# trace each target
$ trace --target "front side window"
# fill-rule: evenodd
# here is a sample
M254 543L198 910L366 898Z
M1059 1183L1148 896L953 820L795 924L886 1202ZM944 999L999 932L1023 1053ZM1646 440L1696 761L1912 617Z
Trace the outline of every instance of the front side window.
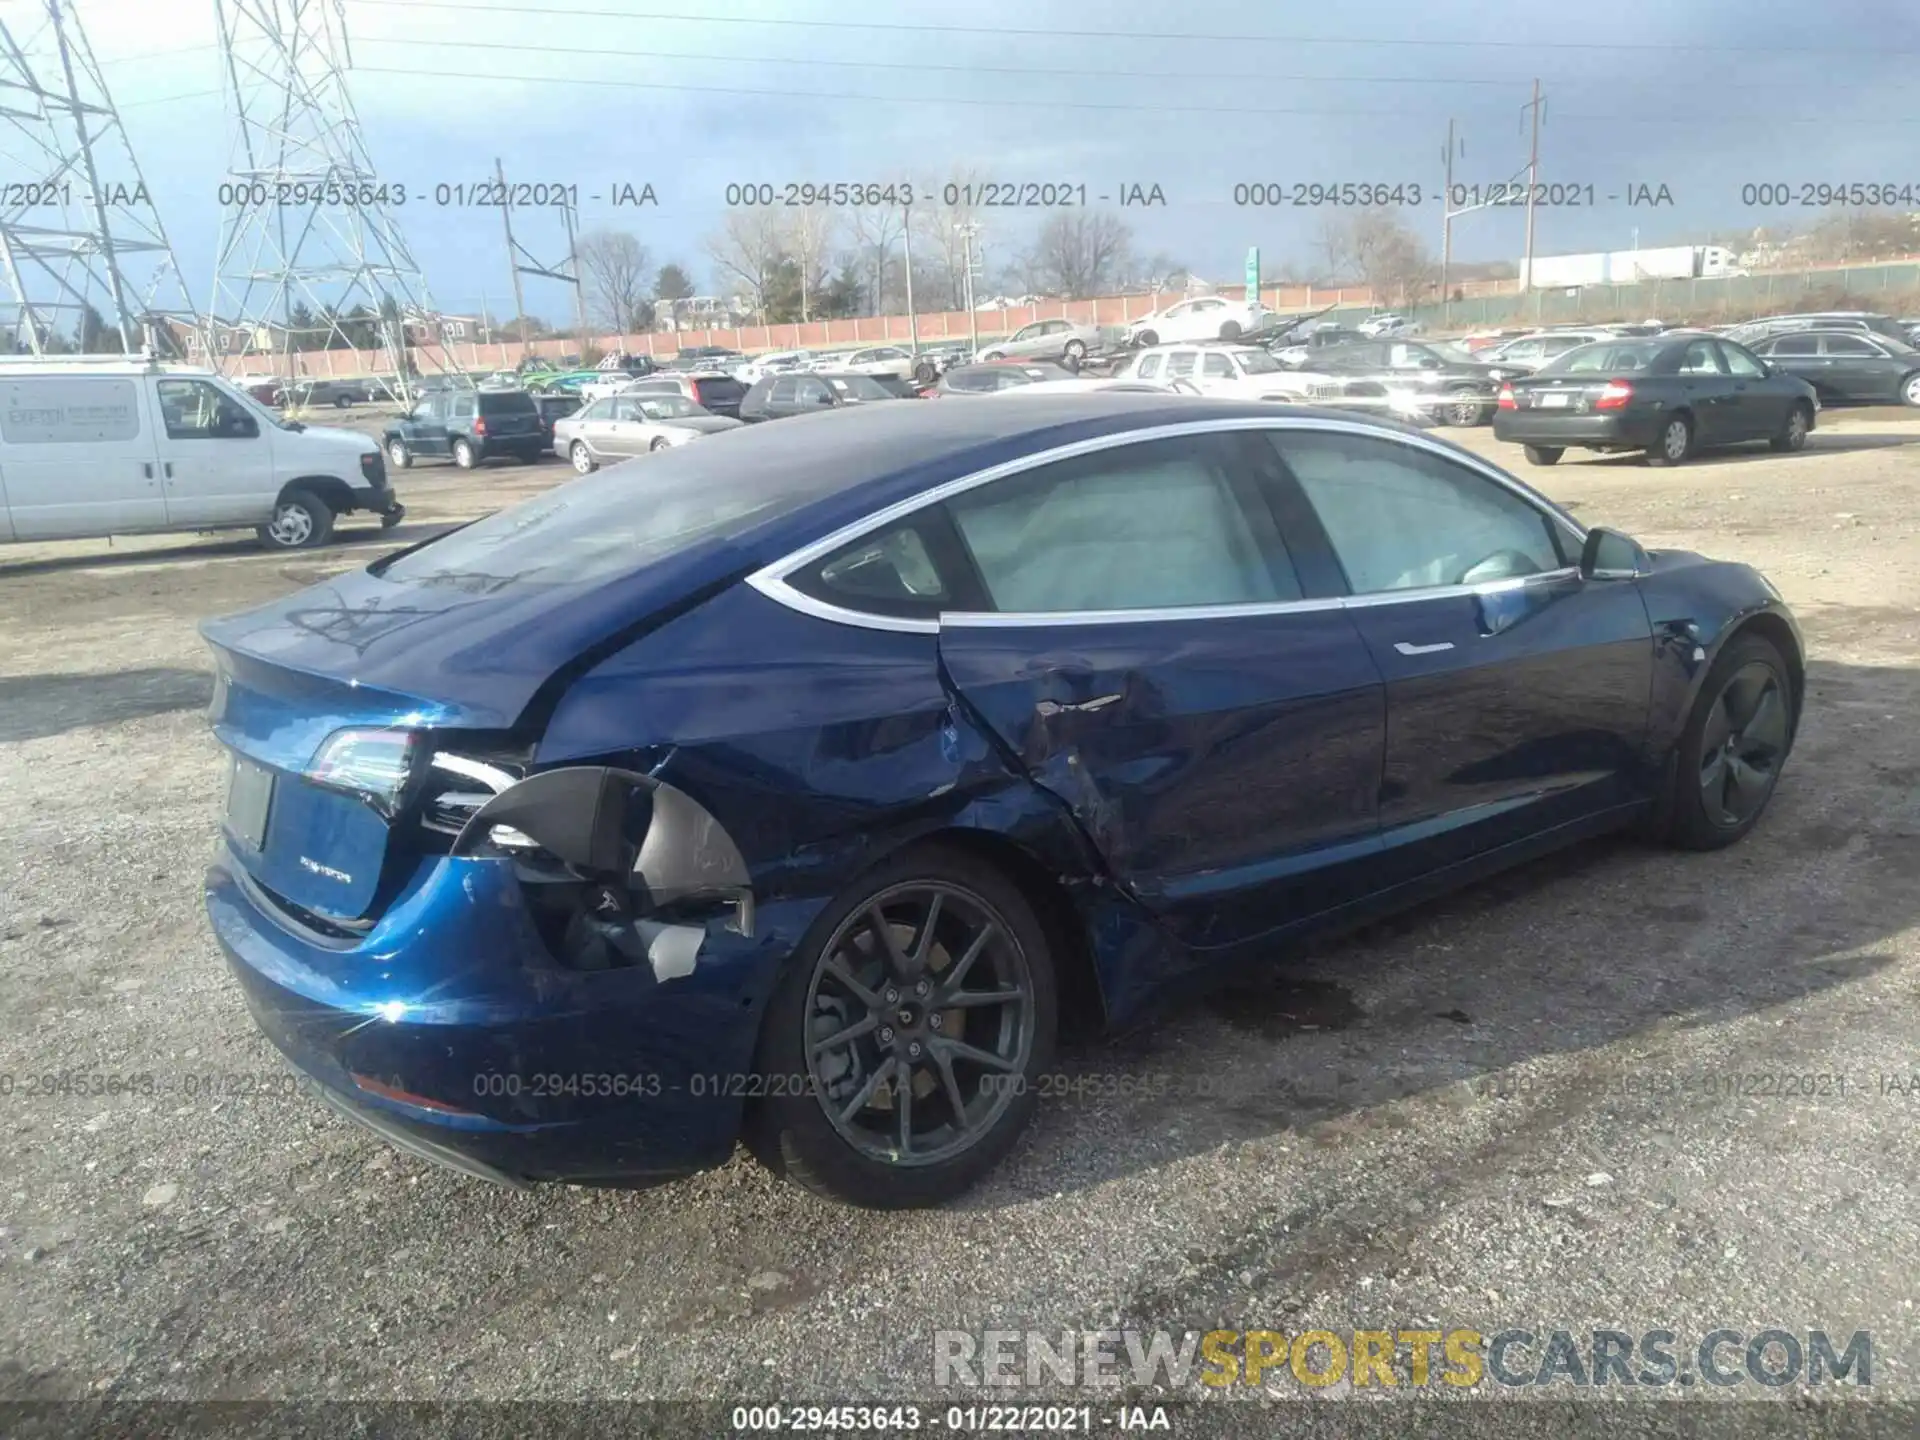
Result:
M1152 379L1159 376L1165 358L1159 354L1151 354L1139 359L1136 372L1139 379Z
M824 406L832 403L832 396L825 381L810 377L802 380L798 383L795 402L801 405Z
M576 412L577 419L591 421L613 419L614 402L611 397L602 397Z
M1190 436L1123 445L1036 468L956 496L946 504L994 607L1001 612L1033 613L1153 609L1295 600L1301 593L1289 563L1260 545L1229 462L1230 444L1218 437Z
M1173 353L1168 357L1167 372L1168 377L1185 377L1194 373L1197 357L1193 351Z
M792 378L781 378L774 381L766 398L771 403L782 404L793 403L798 391L798 382Z
M1289 431L1271 437L1316 513L1355 594L1485 582L1553 571L1569 563L1555 537L1556 528L1544 512L1485 476L1422 449L1379 438L1331 432Z
M162 378L155 383L167 436L174 439L223 439L250 438L258 434L258 426L240 404L211 382L197 379Z
M1719 356L1718 347L1709 341L1695 341L1687 346L1681 358L1677 373L1684 375L1720 375L1726 373L1724 365Z
M1210 352L1204 359L1202 374L1207 377L1232 378L1235 374L1232 364L1226 355Z

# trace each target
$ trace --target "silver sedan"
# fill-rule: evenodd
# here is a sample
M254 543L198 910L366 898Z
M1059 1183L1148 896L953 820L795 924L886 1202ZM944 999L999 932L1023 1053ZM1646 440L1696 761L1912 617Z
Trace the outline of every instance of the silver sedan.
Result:
M979 356L981 362L1003 358L1044 359L1070 362L1075 365L1103 346L1099 326L1060 319L1048 319L1034 322L1019 329L1006 339L982 345Z
M606 465L687 443L707 435L741 427L741 420L717 415L677 394L629 393L604 396L554 424L554 449L584 475Z

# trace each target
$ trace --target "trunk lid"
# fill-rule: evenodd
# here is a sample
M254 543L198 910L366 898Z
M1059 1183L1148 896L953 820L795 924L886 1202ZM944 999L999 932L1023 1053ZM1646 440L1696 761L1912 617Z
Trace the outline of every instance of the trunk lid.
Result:
M1576 414L1592 413L1602 393L1615 377L1602 373L1583 372L1575 374L1534 375L1516 378L1510 382L1516 409L1521 411L1538 410L1555 413Z

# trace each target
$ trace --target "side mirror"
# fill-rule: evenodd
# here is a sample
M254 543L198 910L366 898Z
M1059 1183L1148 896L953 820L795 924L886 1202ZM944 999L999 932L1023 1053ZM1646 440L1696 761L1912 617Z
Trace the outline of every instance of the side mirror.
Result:
M1651 567L1650 557L1638 543L1622 533L1603 527L1595 527L1588 532L1580 560L1580 575L1584 580L1606 580L1631 579L1646 573Z

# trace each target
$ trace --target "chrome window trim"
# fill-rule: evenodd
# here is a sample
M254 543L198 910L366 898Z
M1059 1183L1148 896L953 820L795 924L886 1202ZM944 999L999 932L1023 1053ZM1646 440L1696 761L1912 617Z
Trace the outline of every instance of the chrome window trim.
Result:
M1483 476L1558 525L1577 546L1586 533L1572 518L1482 458L1413 433L1394 432L1339 418L1275 414L1177 422L1098 436L1027 455L944 482L877 510L748 574L746 583L768 598L795 611L830 622L895 633L937 634L944 624L974 628L1109 623L1279 615L1337 608L1403 603L1462 594L1489 593L1578 574L1578 566L1476 585L1442 586L1317 599L1094 612L945 612L937 619L881 615L840 606L805 594L790 584L787 577L843 547L927 508L973 489L1047 465L1127 445L1184 436L1258 430L1298 430L1379 438L1433 455Z

